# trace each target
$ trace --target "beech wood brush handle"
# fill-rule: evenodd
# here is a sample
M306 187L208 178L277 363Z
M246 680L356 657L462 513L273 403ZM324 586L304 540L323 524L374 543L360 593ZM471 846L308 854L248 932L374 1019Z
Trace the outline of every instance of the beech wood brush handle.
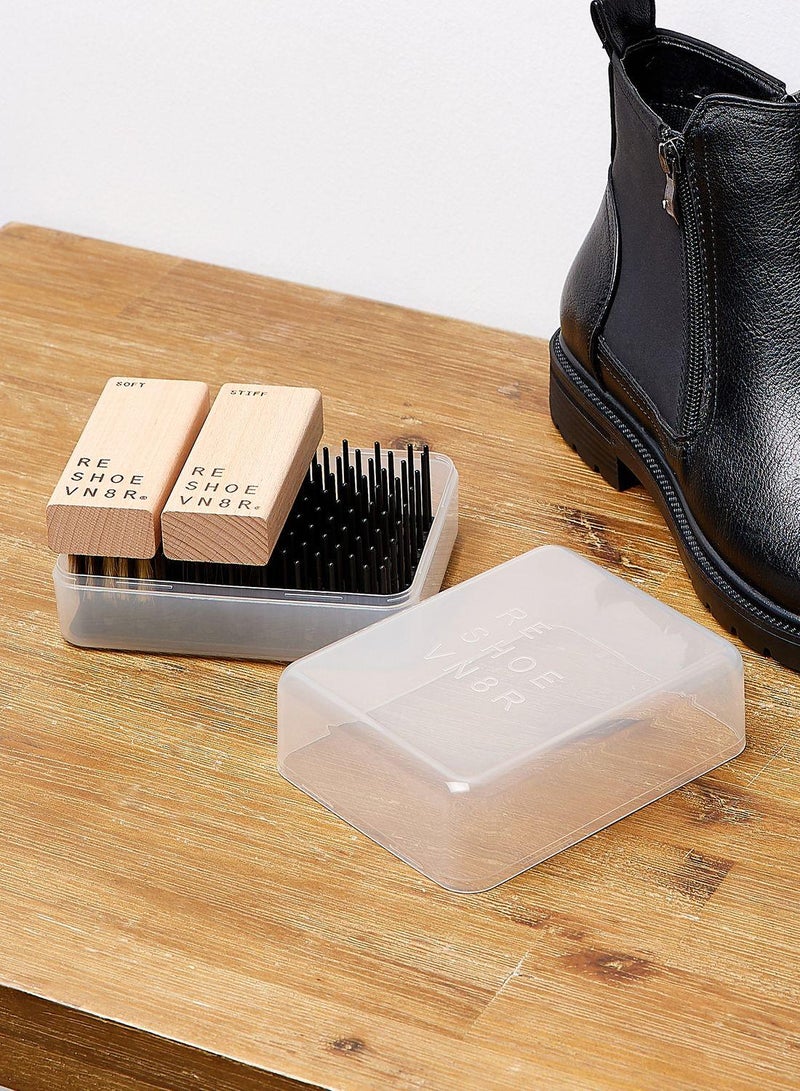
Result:
M161 542L161 510L210 407L207 384L193 381L113 377L107 382L65 468L47 506L48 545L55 552L100 557L152 558Z
M163 545L165 556L178 560L251 565L267 564L323 433L322 398L320 392L309 388L232 384L226 384L220 391L163 511L162 521Z

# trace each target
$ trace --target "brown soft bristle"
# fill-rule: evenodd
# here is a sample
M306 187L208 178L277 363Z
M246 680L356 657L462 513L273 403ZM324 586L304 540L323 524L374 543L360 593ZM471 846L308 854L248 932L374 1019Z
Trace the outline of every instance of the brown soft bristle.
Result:
M135 559L112 557L96 557L77 555L69 555L68 560L68 568L70 572L81 575L100 576L121 579L152 579L157 578L156 558L142 559Z

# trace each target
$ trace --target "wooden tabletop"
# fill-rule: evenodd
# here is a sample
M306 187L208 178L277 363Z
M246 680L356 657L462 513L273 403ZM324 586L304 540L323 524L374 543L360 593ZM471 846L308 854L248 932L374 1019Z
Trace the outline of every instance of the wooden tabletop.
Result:
M461 475L461 530L446 582L455 583L547 541L566 544L711 627L652 502L638 490L618 496L566 449L548 419L546 344L526 337L50 231L13 224L0 233L2 568L0 771L0 1082L18 1091L284 1088L303 1081L333 1088L788 1088L800 1081L800 678L746 651L749 744L741 758L488 893L463 897L438 888L282 780L275 768L277 666L80 650L61 641L43 527L45 502L106 378L117 373L205 380L312 384L324 392L327 439L369 444L427 443L454 458Z

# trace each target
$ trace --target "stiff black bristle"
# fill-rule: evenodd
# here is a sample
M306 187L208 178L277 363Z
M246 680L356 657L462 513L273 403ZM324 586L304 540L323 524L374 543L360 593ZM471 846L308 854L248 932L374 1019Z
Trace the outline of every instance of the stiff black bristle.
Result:
M168 560L160 550L150 563L152 578L158 580L324 592L390 595L405 591L413 581L433 520L429 447L417 454L410 444L404 456L382 451L378 442L371 453L352 448L344 440L341 453L333 457L326 446L319 460L315 455L268 565L262 566L222 565ZM103 572L104 558L70 557L71 571L88 575L112 574L125 578L142 578L136 566L143 562L115 561L114 573Z

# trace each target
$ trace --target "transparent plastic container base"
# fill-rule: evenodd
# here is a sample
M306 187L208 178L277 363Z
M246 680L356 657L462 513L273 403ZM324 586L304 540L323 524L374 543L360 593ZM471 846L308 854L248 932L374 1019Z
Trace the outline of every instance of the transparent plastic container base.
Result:
M431 484L434 518L412 584L401 594L379 595L299 591L79 575L69 572L66 556L58 557L53 574L61 635L70 643L84 647L287 662L314 651L418 603L440 591L458 529L458 473L449 457L433 453L431 457ZM403 452L394 453L398 465L406 458Z
M545 546L442 593L431 600L287 667L278 687L278 761L284 777L429 878L453 892L476 892L492 888L741 753L745 743L742 659L732 644L566 548Z

